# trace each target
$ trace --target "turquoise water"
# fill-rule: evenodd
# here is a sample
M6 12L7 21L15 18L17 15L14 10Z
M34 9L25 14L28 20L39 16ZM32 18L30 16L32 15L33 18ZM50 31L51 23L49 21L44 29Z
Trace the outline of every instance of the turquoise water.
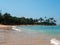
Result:
M33 25L35 26L32 25L30 26L20 26L16 27L27 31L29 31L34 32L47 34L52 35L50 34L55 35L60 35L60 26L45 26Z

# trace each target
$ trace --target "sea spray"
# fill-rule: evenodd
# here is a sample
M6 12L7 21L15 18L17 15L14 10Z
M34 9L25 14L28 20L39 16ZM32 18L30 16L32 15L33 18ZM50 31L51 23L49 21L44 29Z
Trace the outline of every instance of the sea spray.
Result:
M54 38L50 40L51 44L58 45L60 45L60 41Z
M17 31L21 32L21 30L16 28L16 26L12 26L12 29Z

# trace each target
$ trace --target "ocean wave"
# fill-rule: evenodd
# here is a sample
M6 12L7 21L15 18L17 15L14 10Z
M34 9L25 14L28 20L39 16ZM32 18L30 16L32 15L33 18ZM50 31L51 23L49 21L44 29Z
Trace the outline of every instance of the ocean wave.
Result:
M50 40L51 44L58 45L60 45L60 41L54 38Z
M21 30L16 28L16 26L12 26L12 29L17 31L21 32Z

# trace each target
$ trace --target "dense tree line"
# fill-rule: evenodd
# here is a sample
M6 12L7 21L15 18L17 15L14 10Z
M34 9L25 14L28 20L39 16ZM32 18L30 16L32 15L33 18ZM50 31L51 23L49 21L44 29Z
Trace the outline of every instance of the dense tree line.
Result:
M39 19L27 18L23 17L19 17L11 16L11 14L7 13L2 14L1 12L0 14L0 24L11 25L29 25L27 24L32 25L56 25L56 20L52 17L53 18L48 18L48 20L45 16L44 20L41 16Z

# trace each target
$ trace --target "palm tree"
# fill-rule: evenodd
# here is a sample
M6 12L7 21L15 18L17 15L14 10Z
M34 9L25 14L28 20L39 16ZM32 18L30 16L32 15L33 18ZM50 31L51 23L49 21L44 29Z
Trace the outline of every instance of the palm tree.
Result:
M52 23L56 22L53 17L48 19L50 20L50 23Z
M44 20L41 16L39 19L40 22L43 22Z

